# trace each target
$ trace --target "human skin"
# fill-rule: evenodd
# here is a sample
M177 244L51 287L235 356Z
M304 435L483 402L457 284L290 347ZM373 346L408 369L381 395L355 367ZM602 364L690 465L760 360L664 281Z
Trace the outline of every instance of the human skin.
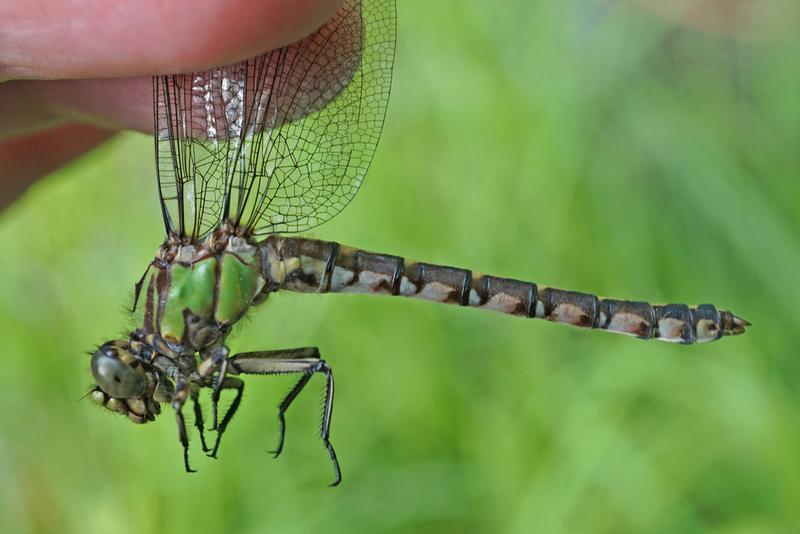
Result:
M0 210L14 200L34 181L94 147L121 129L152 132L152 94L151 75L194 71L242 60L293 42L314 31L333 16L340 0L137 0L5 0L0 3Z

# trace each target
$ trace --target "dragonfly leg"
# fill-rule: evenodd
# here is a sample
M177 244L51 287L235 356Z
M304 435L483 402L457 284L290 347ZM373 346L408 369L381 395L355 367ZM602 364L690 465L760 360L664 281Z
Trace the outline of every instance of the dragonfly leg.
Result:
M198 432L201 443L202 450L206 453L210 451L206 443L204 433L204 426L202 410L199 401L199 392L196 390L192 390L191 397L193 402L194 416L194 422Z
M279 406L279 410L278 414L280 431L278 445L274 451L270 451L273 455L274 459L278 457L282 451L285 437L285 413L293 401L299 394L311 378L312 374L308 373L304 373L303 375L282 401Z
M218 405L222 388L227 374L228 360L226 359L221 362L218 373L215 379L211 397L212 401L212 416L213 424L211 430L218 430Z
M285 433L285 413L291 404L308 382L314 373L323 373L326 377L326 385L320 436L333 464L335 476L331 486L337 486L341 481L341 473L337 457L329 438L334 394L334 381L332 371L325 361L320 358L319 350L313 346L299 349L254 352L237 354L230 359L230 372L234 373L272 375L294 373L304 374L279 405L280 438L277 450L272 454L276 456L281 452Z
M183 449L184 464L186 472L196 472L190 467L188 454L189 442L182 410L188 395L188 385L186 381L180 378L176 381L175 394L172 404L175 411L179 435L179 439Z
M222 435L238 409L243 394L244 386L244 382L238 378L228 377L220 384L220 389L236 389L236 394L230 406L223 417L217 429L217 434L214 446L208 456L216 459Z
M214 368L218 370L217 374L214 380L214 384L212 392L212 427L208 430L217 430L218 426L218 404L223 383L227 374L228 361L227 359L229 352L227 346L221 345L216 347L208 353L203 355L204 364L210 363L210 365L202 365L203 369L200 374L204 377L213 372Z
M131 313L135 313L139 299L141 294L141 290L144 284L147 275L150 269L150 264L144 272L138 281L134 286L134 299L131 310Z

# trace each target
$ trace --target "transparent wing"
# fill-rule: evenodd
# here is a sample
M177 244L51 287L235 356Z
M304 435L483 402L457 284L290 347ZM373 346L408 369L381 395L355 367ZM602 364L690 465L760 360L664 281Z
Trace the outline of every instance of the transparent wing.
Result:
M395 0L344 0L334 18L312 35L292 45L240 63L196 73L154 78L154 117L158 183L167 234L198 239L227 220L245 234L304 231L325 222L341 211L355 195L372 159L382 128L390 90L395 39Z

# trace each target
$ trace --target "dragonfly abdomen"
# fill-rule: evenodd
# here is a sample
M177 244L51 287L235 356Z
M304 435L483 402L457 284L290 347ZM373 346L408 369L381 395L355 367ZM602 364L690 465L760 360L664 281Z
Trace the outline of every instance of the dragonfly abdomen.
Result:
M540 286L534 283L476 273L470 270L414 261L397 256L373 253L332 242L272 235L259 246L262 259L262 270L275 288L301 292L317 292L383 294L410 297L444 303L485 309L516 316L538 318L585 328L596 328L646 339L655 339L686 344L716 340L723 336L741 333L748 323L727 311L721 311L709 303L693 307L683 304L652 305L646 302L605 299L592 294Z

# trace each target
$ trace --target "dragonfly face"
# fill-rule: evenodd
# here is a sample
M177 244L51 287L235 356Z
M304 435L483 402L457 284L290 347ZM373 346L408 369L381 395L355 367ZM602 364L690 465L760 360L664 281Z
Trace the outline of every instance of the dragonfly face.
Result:
M135 423L143 423L154 420L160 412L160 406L156 398L168 401L170 388L168 380L151 367L135 356L129 343L122 340L114 340L104 344L93 353L91 360L91 371L97 383L90 393L91 400L109 410L126 416Z

